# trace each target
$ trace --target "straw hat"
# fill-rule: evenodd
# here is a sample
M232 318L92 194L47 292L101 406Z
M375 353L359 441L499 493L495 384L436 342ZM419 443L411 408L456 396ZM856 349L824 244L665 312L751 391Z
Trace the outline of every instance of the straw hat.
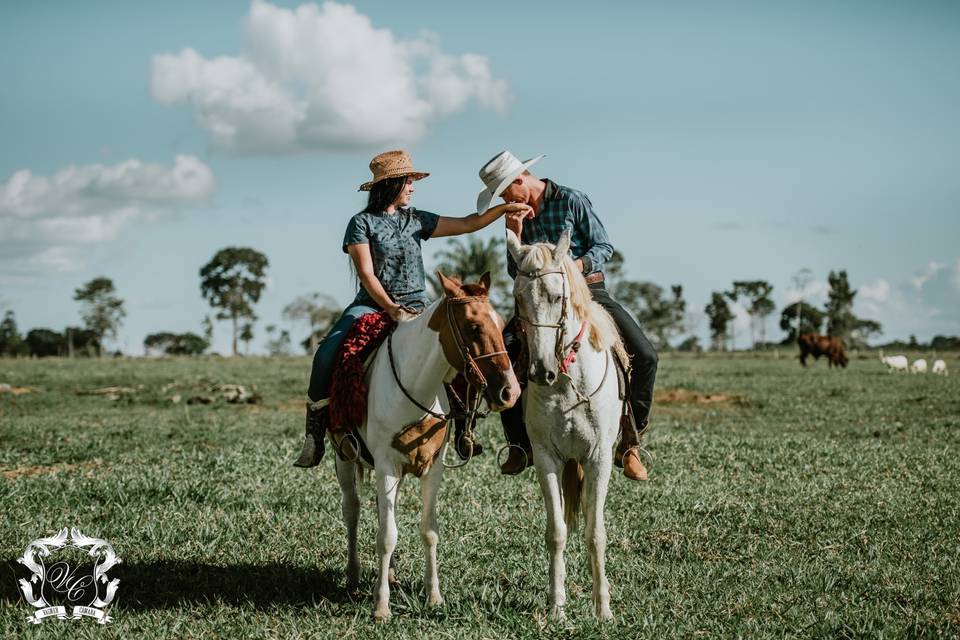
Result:
M409 153L403 150L392 150L377 155L370 162L369 167L373 175L373 180L363 183L358 189L362 191L369 191L374 184L385 179L400 177L412 177L416 181L426 177L431 174L416 171L413 167Z
M490 207L492 201L497 197L518 177L533 164L546 156L540 155L522 162L508 151L503 151L488 162L480 170L479 175L487 188L479 194L477 202L477 212L484 212Z

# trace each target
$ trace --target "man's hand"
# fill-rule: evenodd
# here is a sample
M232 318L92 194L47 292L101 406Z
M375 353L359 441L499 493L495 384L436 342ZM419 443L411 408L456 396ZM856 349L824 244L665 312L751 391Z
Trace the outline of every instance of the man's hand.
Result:
M521 236L524 219L532 218L534 214L532 208L525 204L515 203L511 203L512 209L508 209L505 218L505 222L506 228L516 233L519 238Z

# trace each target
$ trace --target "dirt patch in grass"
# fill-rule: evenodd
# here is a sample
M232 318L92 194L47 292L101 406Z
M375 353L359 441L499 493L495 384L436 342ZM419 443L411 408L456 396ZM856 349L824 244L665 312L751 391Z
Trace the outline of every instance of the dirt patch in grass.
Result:
M98 467L103 464L103 460L99 458L81 463L72 464L64 463L48 465L20 467L10 470L3 470L0 474L4 479L13 479L24 476L39 475L92 467Z
M662 389L655 392L654 404L666 404L687 405L691 404L700 405L741 406L746 406L748 402L745 396L738 394L712 393L701 393L679 388L674 389Z

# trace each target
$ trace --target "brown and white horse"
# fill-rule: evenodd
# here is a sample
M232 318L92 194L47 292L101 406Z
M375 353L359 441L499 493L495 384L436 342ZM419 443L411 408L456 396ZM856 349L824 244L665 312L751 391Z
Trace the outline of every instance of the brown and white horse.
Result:
M446 423L451 411L443 385L462 372L473 387L481 390L489 408L496 412L513 406L521 392L502 340L503 321L491 306L488 294L490 279L487 273L475 284L463 284L439 274L445 294L419 315L402 320L376 354L367 372L369 389L365 424L358 430L372 458L376 479L379 526L377 544L379 571L374 597L374 618L381 621L390 618L390 583L394 578L391 559L397 542L395 511L399 487L404 475L413 474L420 478L422 504L420 532L425 552L425 588L429 605L442 603L437 568L438 531L435 512L444 466L442 462L446 441ZM342 513L347 530L348 556L346 569L348 585L358 583L360 566L357 551L357 530L359 517L358 478L361 465L372 466L362 460L350 462L336 458L337 475L342 493Z

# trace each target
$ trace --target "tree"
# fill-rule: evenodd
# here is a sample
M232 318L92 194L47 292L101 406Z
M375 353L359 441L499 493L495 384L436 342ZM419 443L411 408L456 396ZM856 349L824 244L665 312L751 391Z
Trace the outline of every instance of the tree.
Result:
M683 330L686 305L682 295L682 287L676 284L671 287L671 296L667 297L662 287L651 282L641 281L619 280L612 289L611 294L633 314L657 349L670 349L669 340Z
M850 336L856 325L857 320L852 311L856 290L851 289L845 269L836 272L830 271L828 278L828 299L826 304L827 326L827 331L830 336L838 337L845 342L849 341Z
M619 251L615 250L604 266L604 275L611 295L632 312L656 348L661 349L670 349L669 340L682 332L687 323L686 304L683 298L682 285L671 285L671 295L667 297L663 288L651 282L629 280L626 276L624 268L624 258Z
M201 324L204 339L205 339L208 345L212 344L213 336L213 323L211 317L207 314L202 321Z
M513 314L514 305L512 293L512 282L504 267L506 250L503 238L490 238L485 241L476 235L471 235L464 239L452 238L447 241L445 248L436 254L438 261L427 277L432 296L439 297L443 290L436 276L436 271L441 271L444 275L455 277L463 281L478 281L482 274L489 271L491 279L490 294L491 303L501 315L508 317Z
M315 351L319 342L340 316L342 310L333 297L319 292L299 296L282 310L282 318L294 322L306 322L310 329L310 334L305 341L305 348L310 355Z
M202 337L190 332L179 334L168 332L160 332L146 336L143 347L149 352L152 348L168 355L200 355L209 347L209 343Z
M63 336L59 333L50 329L40 328L36 328L29 331L26 336L25 341L28 346L30 355L37 357L43 357L58 356L63 354L64 342Z
M252 248L240 247L228 247L219 251L215 255L200 271L202 296L218 311L216 317L220 319L229 319L232 323L232 347L233 355L238 355L237 343L240 329L239 322L243 319L255 321L257 317L253 310L253 305L257 303L265 286L265 274L268 263L266 256Z
M775 309L775 305L769 296L774 287L762 279L752 281L734 281L732 290L726 294L734 303L741 298L746 298L749 302L747 311L751 318L751 332L755 349L759 343L766 343L766 319Z
M676 350L682 352L691 352L698 353L702 351L697 337L691 335L677 345Z
M788 344L798 340L796 329L797 318L801 317L801 333L821 333L823 322L826 316L825 312L806 303L797 302L783 308L778 326L788 334L783 343Z
M67 326L63 333L63 339L65 343L64 351L70 357L77 355L81 357L97 357L101 351L101 343L99 338L94 331L80 327Z
M712 292L711 301L705 308L705 312L709 319L712 342L712 349L719 351L725 351L728 337L728 326L734 315L730 309L723 292Z
M277 337L273 337L277 330L277 326L270 324L265 329L269 337L267 344L267 349L270 356L286 356L290 355L291 340L289 331L285 329L281 330Z
M7 310L0 325L0 356L9 356L14 357L26 353L27 348L19 334L13 311Z
M109 278L99 277L88 282L82 287L75 290L74 300L81 303L81 316L87 328L96 335L98 344L98 357L102 357L104 338L108 337L115 338L120 324L126 314L123 308L123 300L115 295L116 291L112 282Z
M863 348L867 346L867 342L875 336L882 334L882 327L880 323L872 320L856 318L850 336L850 346L858 348Z
M254 339L253 328L253 324L249 322L244 324L243 324L239 338L245 345L244 353L249 356L249 344Z

